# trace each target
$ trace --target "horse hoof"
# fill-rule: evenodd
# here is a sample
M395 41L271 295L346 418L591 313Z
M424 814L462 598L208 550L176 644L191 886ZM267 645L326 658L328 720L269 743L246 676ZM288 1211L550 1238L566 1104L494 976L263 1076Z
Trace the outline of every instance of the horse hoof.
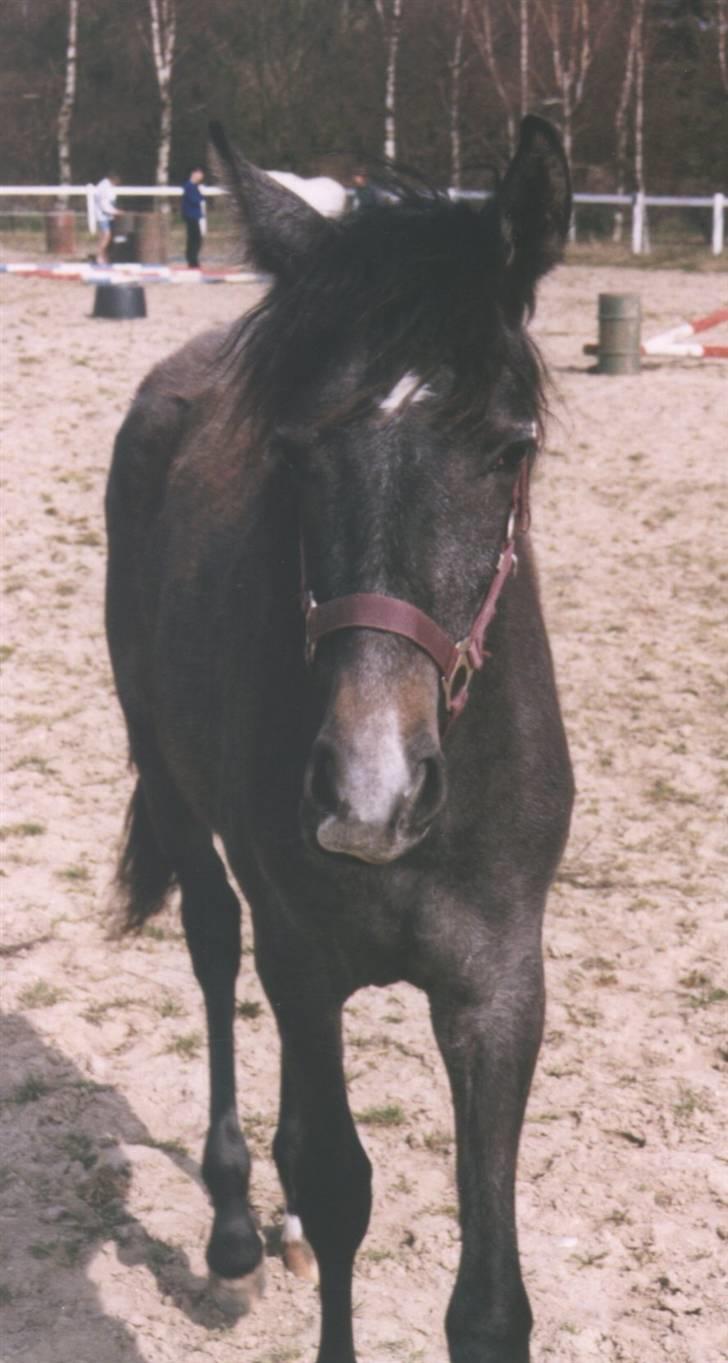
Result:
M282 1256L284 1265L288 1271L298 1278L317 1285L319 1281L319 1273L317 1260L311 1247L305 1239L284 1242L282 1246Z
M211 1296L217 1305L227 1314L237 1316L247 1315L253 1310L264 1294L265 1286L265 1277L263 1265L259 1264L250 1274L236 1278L223 1278L213 1272L209 1273L209 1284Z

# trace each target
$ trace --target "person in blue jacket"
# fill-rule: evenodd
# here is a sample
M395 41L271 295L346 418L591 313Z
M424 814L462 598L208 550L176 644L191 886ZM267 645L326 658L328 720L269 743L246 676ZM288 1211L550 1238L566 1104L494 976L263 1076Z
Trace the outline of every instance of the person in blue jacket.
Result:
M199 166L193 168L183 186L182 203L182 213L186 228L186 258L189 268L198 269L202 235L201 225L204 215L204 196L200 188L204 178L204 170Z

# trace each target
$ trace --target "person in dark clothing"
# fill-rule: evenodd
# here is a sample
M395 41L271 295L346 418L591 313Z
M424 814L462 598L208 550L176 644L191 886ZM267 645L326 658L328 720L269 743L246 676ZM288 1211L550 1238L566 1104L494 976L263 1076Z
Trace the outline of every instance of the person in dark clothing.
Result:
M204 170L200 167L193 167L183 187L182 200L182 213L186 228L186 258L189 268L198 269L202 235L201 225L204 215L204 195L199 187L204 179Z
M375 188L370 183L367 168L359 167L355 170L352 180L352 207L357 210L371 207L377 204L378 198Z

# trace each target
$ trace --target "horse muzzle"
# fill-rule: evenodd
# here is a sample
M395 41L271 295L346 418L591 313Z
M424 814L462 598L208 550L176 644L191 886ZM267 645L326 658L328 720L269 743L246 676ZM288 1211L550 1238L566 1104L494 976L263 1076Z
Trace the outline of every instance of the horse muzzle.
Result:
M408 749L399 743L392 725L369 726L369 733L358 731L354 744L343 744L324 732L316 741L306 773L303 819L318 848L323 852L344 855L372 864L385 864L397 860L424 839L446 798L444 763L439 747L425 734Z

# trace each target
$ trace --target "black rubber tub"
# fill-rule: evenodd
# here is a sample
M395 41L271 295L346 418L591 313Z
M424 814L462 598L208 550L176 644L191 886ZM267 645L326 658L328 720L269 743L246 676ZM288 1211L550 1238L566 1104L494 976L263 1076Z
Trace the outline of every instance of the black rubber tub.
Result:
M105 283L96 285L93 318L124 319L144 318L147 314L144 288L138 283Z

